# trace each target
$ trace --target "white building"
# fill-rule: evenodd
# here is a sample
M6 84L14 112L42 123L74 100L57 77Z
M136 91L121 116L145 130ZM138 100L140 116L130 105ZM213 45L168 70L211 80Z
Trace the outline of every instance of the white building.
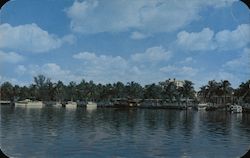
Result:
M175 78L173 79L169 79L170 82L174 82L174 84L178 87L176 88L183 87L185 82L181 80L176 80Z

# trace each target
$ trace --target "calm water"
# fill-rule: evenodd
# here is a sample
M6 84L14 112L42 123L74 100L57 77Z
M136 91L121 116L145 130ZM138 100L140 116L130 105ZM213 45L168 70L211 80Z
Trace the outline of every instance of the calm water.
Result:
M87 111L84 109L71 110L60 108L27 109L21 108L1 107L1 128L0 139L2 150L10 156L15 157L34 157L38 158L53 157L67 158L72 157L80 158L85 157L123 158L132 157L175 157L210 158L217 157L234 158L243 155L250 147L250 114L232 114L220 112L177 111L173 110L158 110L146 109L128 110L106 109L99 109L95 111Z

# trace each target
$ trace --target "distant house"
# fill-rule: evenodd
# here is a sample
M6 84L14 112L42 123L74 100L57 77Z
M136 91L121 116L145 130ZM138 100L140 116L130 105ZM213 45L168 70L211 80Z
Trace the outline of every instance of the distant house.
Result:
M177 88L183 87L185 82L182 80L176 80L175 78L173 79L169 79L169 81L174 83L175 84Z

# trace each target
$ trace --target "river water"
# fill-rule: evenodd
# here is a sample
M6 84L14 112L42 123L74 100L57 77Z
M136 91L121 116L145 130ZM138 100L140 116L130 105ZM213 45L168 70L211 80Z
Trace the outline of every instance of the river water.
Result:
M222 112L210 112L189 110L185 111L160 109L98 109L93 111L89 111L80 108L76 109L52 108L33 109L1 106L1 122L0 141L1 149L8 155L12 157L32 158L48 158L52 157L67 158L81 158L85 157L90 158L132 158L136 157L147 158L163 158L161 157L178 158L234 158L242 156L246 151L250 149L250 114L233 114Z

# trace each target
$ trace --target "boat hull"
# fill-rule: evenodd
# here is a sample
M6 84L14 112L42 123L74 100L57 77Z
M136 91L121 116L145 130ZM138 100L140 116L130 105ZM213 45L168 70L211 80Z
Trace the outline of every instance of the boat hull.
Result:
M16 102L15 105L17 107L34 108L43 108L44 106L43 102L39 101L32 101L30 102Z
M89 110L93 110L97 109L97 104L94 102L88 102L86 106L86 109Z

